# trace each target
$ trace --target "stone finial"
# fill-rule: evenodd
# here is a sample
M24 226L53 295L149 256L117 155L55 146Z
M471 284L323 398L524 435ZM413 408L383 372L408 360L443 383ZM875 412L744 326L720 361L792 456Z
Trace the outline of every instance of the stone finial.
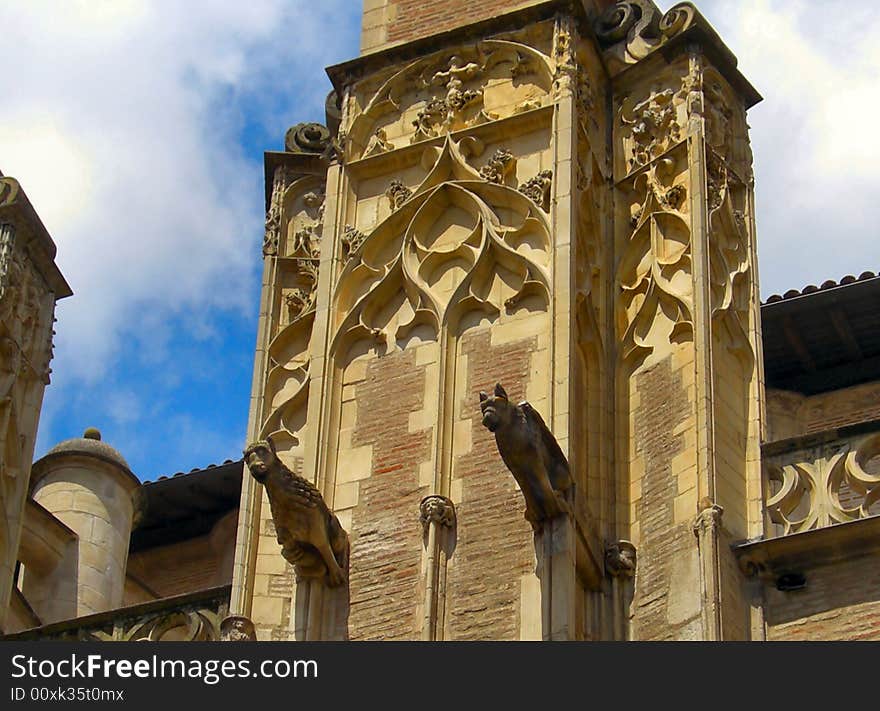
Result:
M456 519L454 505L452 501L446 497L438 495L431 495L424 498L420 504L420 520L425 531L427 531L430 523L435 523L441 526L452 528L455 524Z
M100 430L94 427L90 427L85 430L83 434L83 438L88 439L94 440L101 441L102 437Z
M484 392L480 392L480 408L483 415L482 422L485 427L494 433L498 449L503 461L518 483L526 502L525 518L529 521L536 532L540 531L544 521L571 512L566 499L572 487L572 482L567 461L559 445L539 414L527 401L515 406L510 403L506 392L499 382L491 396Z
M253 477L266 488L278 542L282 547L282 556L293 565L298 577L325 579L329 587L343 586L347 578L346 571L349 554L349 539L337 518L327 506L321 494L310 482L294 473L280 461L271 438L250 443L244 451L245 461Z
M613 577L621 577L632 578L635 574L637 558L635 546L629 541L622 540L608 545L605 552L605 565L606 573Z

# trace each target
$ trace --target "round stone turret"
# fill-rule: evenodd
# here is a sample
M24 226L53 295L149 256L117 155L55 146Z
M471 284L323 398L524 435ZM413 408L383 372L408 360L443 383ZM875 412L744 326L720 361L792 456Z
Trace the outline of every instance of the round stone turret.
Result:
M89 427L82 436L61 442L33 465L31 477L32 498L78 535L75 547L53 571L39 580L25 571L24 594L44 623L105 611L122 606L129 541L133 525L139 517L141 485L120 453L101 439L101 432Z

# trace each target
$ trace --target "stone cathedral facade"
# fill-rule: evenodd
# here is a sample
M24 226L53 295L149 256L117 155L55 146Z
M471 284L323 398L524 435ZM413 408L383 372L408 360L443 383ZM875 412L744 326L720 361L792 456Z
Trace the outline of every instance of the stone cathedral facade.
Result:
M760 620L749 606L730 542L762 534L760 452L759 333L752 179L746 112L759 98L709 24L687 3L661 16L650 3L624 3L606 10L592 3L490 3L479 10L452 2L367 4L364 38L373 51L328 71L336 89L339 127L330 126L322 161L307 146L323 129L301 125L288 135L288 152L268 156L271 193L259 342L250 424L252 439L272 438L282 462L315 485L351 537L348 589L340 592L306 580L277 588L278 544L263 489L250 477L244 482L231 607L251 618L261 637L424 639L746 639ZM524 499L481 420L479 393L498 384L540 413L567 459L573 483L569 510L536 530L523 518ZM423 11L442 14L450 29L426 41Z
M4 545L3 589L12 588L5 629L16 636L97 639L426 640L727 640L880 638L877 567L880 487L880 348L876 335L879 278L870 273L761 304L758 292L753 172L746 113L761 97L737 68L735 57L692 3L680 3L664 14L649 0L434 0L364 0L362 56L327 70L334 86L324 122L291 127L283 151L266 153L266 225L259 323L245 459L137 487L123 458L94 432L60 445L34 465L29 495L3 496L6 509L40 503L29 530L62 543L22 555L13 581L15 537ZM86 546L105 573L99 595L68 569L69 605L52 610L39 591L58 583L66 545ZM114 530L113 550L101 557L95 516ZM78 510L86 491L101 504Z

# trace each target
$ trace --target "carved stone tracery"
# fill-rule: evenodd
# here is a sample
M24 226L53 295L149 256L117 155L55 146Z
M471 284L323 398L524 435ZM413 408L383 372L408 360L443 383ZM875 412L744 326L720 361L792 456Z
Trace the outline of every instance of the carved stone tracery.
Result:
M622 338L621 356L635 367L655 351L661 352L673 342L692 338L693 320L693 298L690 225L686 212L686 189L682 181L684 174L681 147L678 154L671 155L651 165L632 180L630 198L632 229L618 267L618 278L622 291L618 304L618 317Z
M361 260L350 260L340 275L335 291L341 332L360 333L373 342L379 332L382 340L393 342L411 329L425 324L437 331L448 307L459 302L490 305L499 311L515 306L517 296L538 295L545 300L549 292L548 255L550 236L545 220L527 198L510 187L486 181L466 160L479 144L465 140L460 143L447 139L442 148L427 149L430 168L423 182L411 192L402 186L393 186L388 195L408 199L398 203L396 211L367 235L360 250ZM455 207L456 221L442 229L436 227L438 215L451 206ZM504 274L501 291L491 288L499 271ZM397 314L389 323L386 309L396 303ZM498 214L492 205L504 205L505 211Z
M347 126L349 139L348 158L358 158L387 152L401 146L428 140L477 125L497 120L526 109L540 107L553 86L556 69L554 60L526 44L505 40L487 40L474 45L460 47L452 55L448 51L438 52L417 61L395 73L366 98L363 110L352 115ZM527 91L523 89L522 100L505 112L486 111L484 107L487 91L494 91L494 83L501 80L512 81L519 87L532 87ZM400 126L392 137L390 127L398 124L402 117L408 117L405 141L399 139Z
M781 527L783 535L791 534L880 514L880 435L874 434L860 439L838 442L827 446L765 461L765 470L770 489L766 498L765 507L771 521Z

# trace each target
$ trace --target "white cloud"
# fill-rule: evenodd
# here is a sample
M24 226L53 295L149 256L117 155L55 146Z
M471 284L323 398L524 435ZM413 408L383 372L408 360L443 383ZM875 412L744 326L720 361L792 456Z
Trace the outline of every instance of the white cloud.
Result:
M322 67L349 57L357 18L349 0L330 0L318 8L302 0L250 0L245 4L198 0L31 0L0 5L0 61L5 68L0 113L0 170L19 179L58 246L57 262L76 294L59 303L53 383L48 393L40 430L43 447L59 436L50 423L80 431L85 424L113 423L145 426L197 411L197 403L185 402L187 382L199 379L208 366L198 363L207 355L220 359L229 318L245 324L255 318L263 211L261 150L244 155L242 135L268 133L274 141L259 148L281 149L285 127L302 120L323 120L323 99L330 87ZM163 388L164 411L142 405L146 381ZM210 343L188 361L177 354L182 329L189 340ZM73 409L93 421L73 424L63 422ZM351 17L348 26L338 27L339 17Z
M243 111L236 98L278 77L285 62L293 75L304 62L312 66L302 82L311 91L327 92L319 60L333 50L333 35L325 30L326 13L309 13L304 2L256 0L246 3L113 1L6 3L0 11L0 23L15 42L4 42L4 99L0 107L0 169L19 179L59 246L58 262L77 295L60 306L59 352L68 376L98 378L112 362L126 328L148 311L160 324L171 314L222 308L251 311L261 206L259 156L243 156L238 143ZM296 81L264 89L290 96ZM305 32L295 44L283 38ZM330 43L321 49L318 38Z
M222 351L225 335L213 314L226 313L248 320L255 314L262 208L260 155L242 155L241 131L266 130L280 149L284 128L296 121L318 119L328 84L321 68L353 55L359 7L348 0L306 4L305 0L251 0L246 3L163 0L33 0L0 4L0 24L8 41L0 42L0 60L5 68L0 115L0 169L19 179L59 246L58 262L77 294L60 304L54 381L42 419L63 418L67 402L96 402L95 419L128 420L134 432L144 420L182 412L179 391L199 366L174 356L180 329ZM880 251L871 229L880 219L876 165L880 152L870 125L880 106L880 24L871 1L855 0L844 5L785 0L703 0L698 5L740 59L740 68L766 98L750 112L756 161L759 244L763 295L880 267ZM143 387L125 390L126 378L148 378L163 386L163 402L145 407ZM136 393L141 405L124 398L101 403L101 384ZM137 342L137 363L118 363L124 345Z
M871 124L880 109L880 53L876 41L880 34L880 23L874 2L859 0L843 3L821 3L793 0L705 0L697 5L738 57L740 69L764 96L764 101L750 111L755 162L761 283L764 296L842 276L880 269L880 251L873 227L880 219L880 178L875 167L880 156L880 144L872 138Z

